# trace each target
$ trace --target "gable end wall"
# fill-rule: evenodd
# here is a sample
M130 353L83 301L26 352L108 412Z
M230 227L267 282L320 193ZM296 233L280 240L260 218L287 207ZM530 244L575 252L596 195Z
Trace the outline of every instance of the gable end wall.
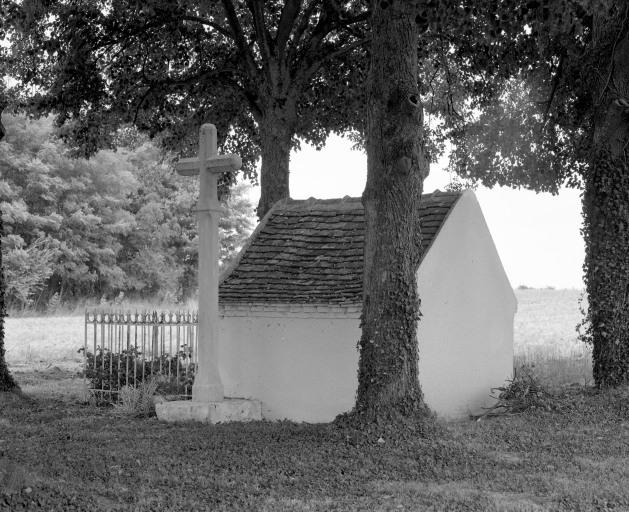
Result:
M422 315L418 327L419 359L419 375L426 402L443 416L462 417L494 402L490 397L491 388L502 385L512 375L513 355L513 322L517 304L513 290L507 278L479 205L473 193L465 192L443 225L439 235L418 270L418 283Z

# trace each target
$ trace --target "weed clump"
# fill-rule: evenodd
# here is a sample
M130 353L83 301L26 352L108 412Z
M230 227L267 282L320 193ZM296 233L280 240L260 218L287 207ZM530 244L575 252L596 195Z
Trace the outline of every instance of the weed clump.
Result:
M118 397L119 401L113 404L115 414L121 415L138 416L148 416L153 415L155 408L155 397L159 384L158 378L151 378L142 382L135 387L129 386L124 386L120 389Z
M497 400L494 405L486 409L480 415L471 415L472 419L480 420L485 417L519 414L537 410L545 410L549 411L561 408L556 396L547 390L538 377L531 365L525 365L514 370L513 378L508 380L504 386L492 388L492 398Z

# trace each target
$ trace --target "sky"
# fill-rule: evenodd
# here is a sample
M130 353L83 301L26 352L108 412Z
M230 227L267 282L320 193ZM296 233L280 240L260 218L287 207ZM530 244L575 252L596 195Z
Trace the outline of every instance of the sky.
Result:
M579 191L563 188L558 195L497 187L493 189L478 187L476 194L487 223L511 284L514 288L523 285L537 288L550 287L583 289L582 268L584 256L584 244L580 234L581 222L581 204ZM365 153L351 149L351 142L333 134L321 152L302 142L302 149L291 154L290 192L293 199L322 198L338 198L346 195L357 197L361 195L366 182L367 160ZM450 180L447 172L443 170L444 159L431 167L430 174L423 185L426 193L444 189ZM252 189L251 197L256 205L259 199L259 186Z

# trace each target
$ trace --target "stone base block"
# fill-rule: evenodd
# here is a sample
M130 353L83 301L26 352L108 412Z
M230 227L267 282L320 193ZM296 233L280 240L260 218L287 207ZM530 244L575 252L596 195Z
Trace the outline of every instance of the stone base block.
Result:
M262 419L261 404L258 400L227 398L221 401L211 402L185 401L169 401L155 404L155 409L159 420L169 422L181 422L194 421L214 424L219 423L256 421Z

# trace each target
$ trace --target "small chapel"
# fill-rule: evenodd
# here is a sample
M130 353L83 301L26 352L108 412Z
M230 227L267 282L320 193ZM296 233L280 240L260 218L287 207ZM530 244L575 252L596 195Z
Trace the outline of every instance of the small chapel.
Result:
M324 423L353 407L357 388L358 348L362 294L364 212L360 198L284 200L274 205L255 230L235 261L222 274L219 286L219 369L226 397L257 399L261 404L263 418ZM491 391L511 377L513 366L513 326L517 302L474 192L434 192L421 197L421 261L417 273L422 315L418 325L419 379L428 407L444 418L462 418L492 404Z

